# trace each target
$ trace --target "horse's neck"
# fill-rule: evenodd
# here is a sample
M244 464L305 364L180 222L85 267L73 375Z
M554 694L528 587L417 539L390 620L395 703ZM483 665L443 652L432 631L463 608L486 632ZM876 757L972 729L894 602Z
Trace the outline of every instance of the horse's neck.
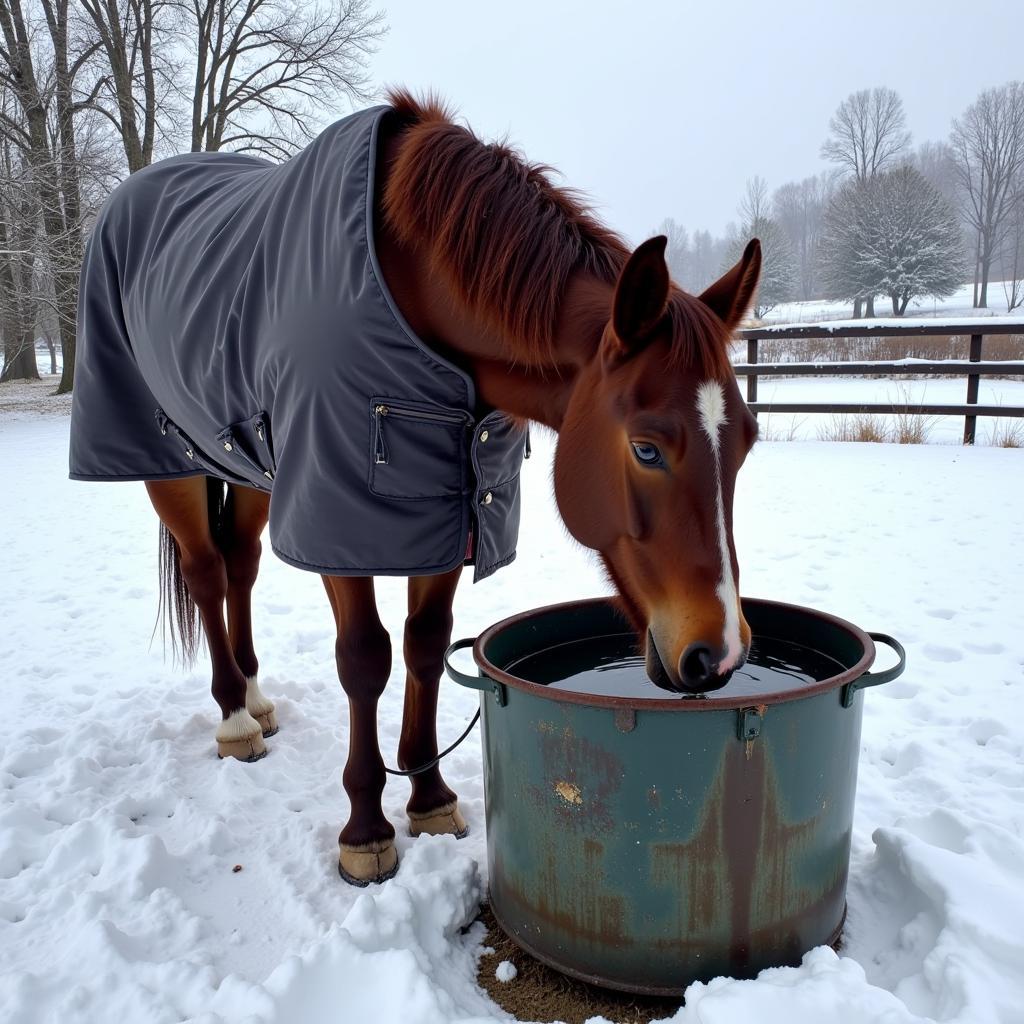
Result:
M506 338L495 326L462 305L420 255L397 243L379 212L375 219L375 247L389 289L411 327L425 342L466 369L474 378L480 399L488 405L522 418L534 420L558 430L579 371L594 358L611 306L611 287L585 275L573 275L563 298L549 358L541 366L518 354L515 340ZM383 177L397 147L398 139L384 139L383 159L378 162L377 196L383 195Z
M479 397L487 405L525 419L531 419L558 430L579 372L595 357L611 303L610 289L595 280L581 278L571 282L561 307L550 356L540 365L527 363L526 357L517 355L515 345L486 320L464 309L438 277L420 271L407 253L393 249L380 237L376 246L388 286L408 322L419 337L444 356L464 367L475 380Z
M572 281L562 302L549 357L541 364L531 363L516 351L515 341L502 336L470 314L457 312L449 296L443 304L447 319L440 332L446 344L463 360L476 382L478 394L484 403L516 416L542 423L557 431L562 423L567 405L579 374L595 357L611 301L606 285L581 277Z

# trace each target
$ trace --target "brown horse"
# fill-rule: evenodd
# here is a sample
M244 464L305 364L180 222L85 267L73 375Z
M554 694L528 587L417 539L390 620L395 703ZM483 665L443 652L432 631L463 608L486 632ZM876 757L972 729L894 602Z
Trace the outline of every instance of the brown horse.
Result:
M572 192L551 185L544 168L530 165L503 145L484 145L437 104L397 91L389 96L396 113L380 136L374 196L374 239L387 287L410 326L425 343L473 376L480 404L546 425L558 433L553 490L570 534L599 554L646 647L648 671L664 687L697 692L717 688L744 660L751 636L738 600L738 567L731 537L734 479L757 435L756 423L742 401L726 355L730 336L751 302L760 271L760 246L753 240L736 266L698 298L683 293L668 278L664 237L651 238L634 252L590 215ZM231 483L223 506L211 514L207 477L146 482L152 502L169 535L164 559L171 601L179 606L187 642L190 606L197 608L213 662L212 691L224 718L217 734L219 753L249 760L264 753L263 737L277 731L272 703L259 692L250 609L270 495ZM344 783L352 809L339 837L341 874L356 885L385 880L397 870L394 829L380 808L386 773L377 741L376 707L390 674L393 648L376 609L373 577L322 576L337 626L336 664L349 704L351 728ZM407 675L399 764L410 769L437 756L435 716L443 653L451 637L453 597L462 567L445 574L410 578L403 651ZM408 810L412 835L467 832L455 797L436 766L413 777Z

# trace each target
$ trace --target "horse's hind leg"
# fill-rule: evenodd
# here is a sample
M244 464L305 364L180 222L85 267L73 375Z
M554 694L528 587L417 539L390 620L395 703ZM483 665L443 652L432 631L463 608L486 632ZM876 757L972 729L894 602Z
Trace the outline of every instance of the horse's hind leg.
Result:
M233 756L242 760L256 760L266 754L261 727L246 708L246 680L235 661L224 618L224 605L228 589L228 578L225 560L211 529L206 477L190 477L182 479L146 482L147 490L155 509L177 544L178 560L171 572L179 571L195 604L206 636L213 669L212 692L221 710L222 719L216 733L219 757Z
M389 678L392 658L390 638L380 619L376 608L373 579L323 576L323 580L329 596L337 625L336 658L340 681L348 698L350 721L348 756L343 776L343 783L350 802L350 815L339 836L339 872L346 881L361 886L386 880L397 871L398 860L394 842L394 829L383 813L381 802L386 776L377 738L377 705Z
M399 763L402 769L411 770L427 763L437 755L436 719L439 684L443 667L443 654L450 641L452 626L452 602L462 570L460 566L451 572L439 575L410 578L408 590L408 615L405 627L404 652L407 672L403 720L399 751ZM411 777L412 791L407 807L411 834L453 834L460 838L468 834L468 828L459 810L456 794L444 783L439 765Z
M235 663L246 678L246 708L259 723L264 737L273 736L278 729L274 705L260 690L257 679L259 666L254 649L251 610L251 593L257 577L262 546L260 538L268 519L270 496L264 492L231 484L228 488L228 496L224 512L223 527L217 539L224 556L227 578L227 628Z

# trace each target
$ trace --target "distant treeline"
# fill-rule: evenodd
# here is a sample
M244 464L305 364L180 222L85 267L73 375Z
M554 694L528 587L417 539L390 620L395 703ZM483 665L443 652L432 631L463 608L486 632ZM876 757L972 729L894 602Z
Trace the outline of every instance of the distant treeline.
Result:
M669 217L656 229L669 237L668 256L675 280L686 290L698 293L736 259L749 237L762 239L765 266L755 315L761 316L782 302L823 298L851 302L853 317L875 316L875 299L887 299L884 315L902 315L913 298L947 296L974 274L973 306L1012 310L1024 304L1024 83L1014 82L984 91L953 123L947 140L912 147L901 97L889 88L857 91L842 102L831 119L820 154L834 166L825 172L779 186L772 194L762 178L751 178L737 211L739 219L719 238L702 229L691 232Z

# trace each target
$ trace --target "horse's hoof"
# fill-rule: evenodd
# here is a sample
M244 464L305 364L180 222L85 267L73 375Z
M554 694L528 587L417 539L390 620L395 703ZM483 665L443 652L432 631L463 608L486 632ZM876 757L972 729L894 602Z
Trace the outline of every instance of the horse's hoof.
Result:
M398 856L393 840L389 840L354 846L340 845L338 870L340 875L347 883L360 887L364 887L372 883L381 883L393 877L398 872Z
M263 740L261 726L244 707L234 711L219 724L215 735L219 758L232 757L249 762L258 760L266 755L267 751Z
M259 724L264 738L268 738L277 734L279 728L274 710L271 710L263 714L254 714L254 717Z
M408 812L410 835L414 837L422 835L453 835L458 839L465 838L469 833L469 828L458 808L457 800L430 812Z
M268 752L261 733L257 733L252 736L230 740L217 740L217 746L218 758L222 759L232 757L245 762L255 762L266 756Z

